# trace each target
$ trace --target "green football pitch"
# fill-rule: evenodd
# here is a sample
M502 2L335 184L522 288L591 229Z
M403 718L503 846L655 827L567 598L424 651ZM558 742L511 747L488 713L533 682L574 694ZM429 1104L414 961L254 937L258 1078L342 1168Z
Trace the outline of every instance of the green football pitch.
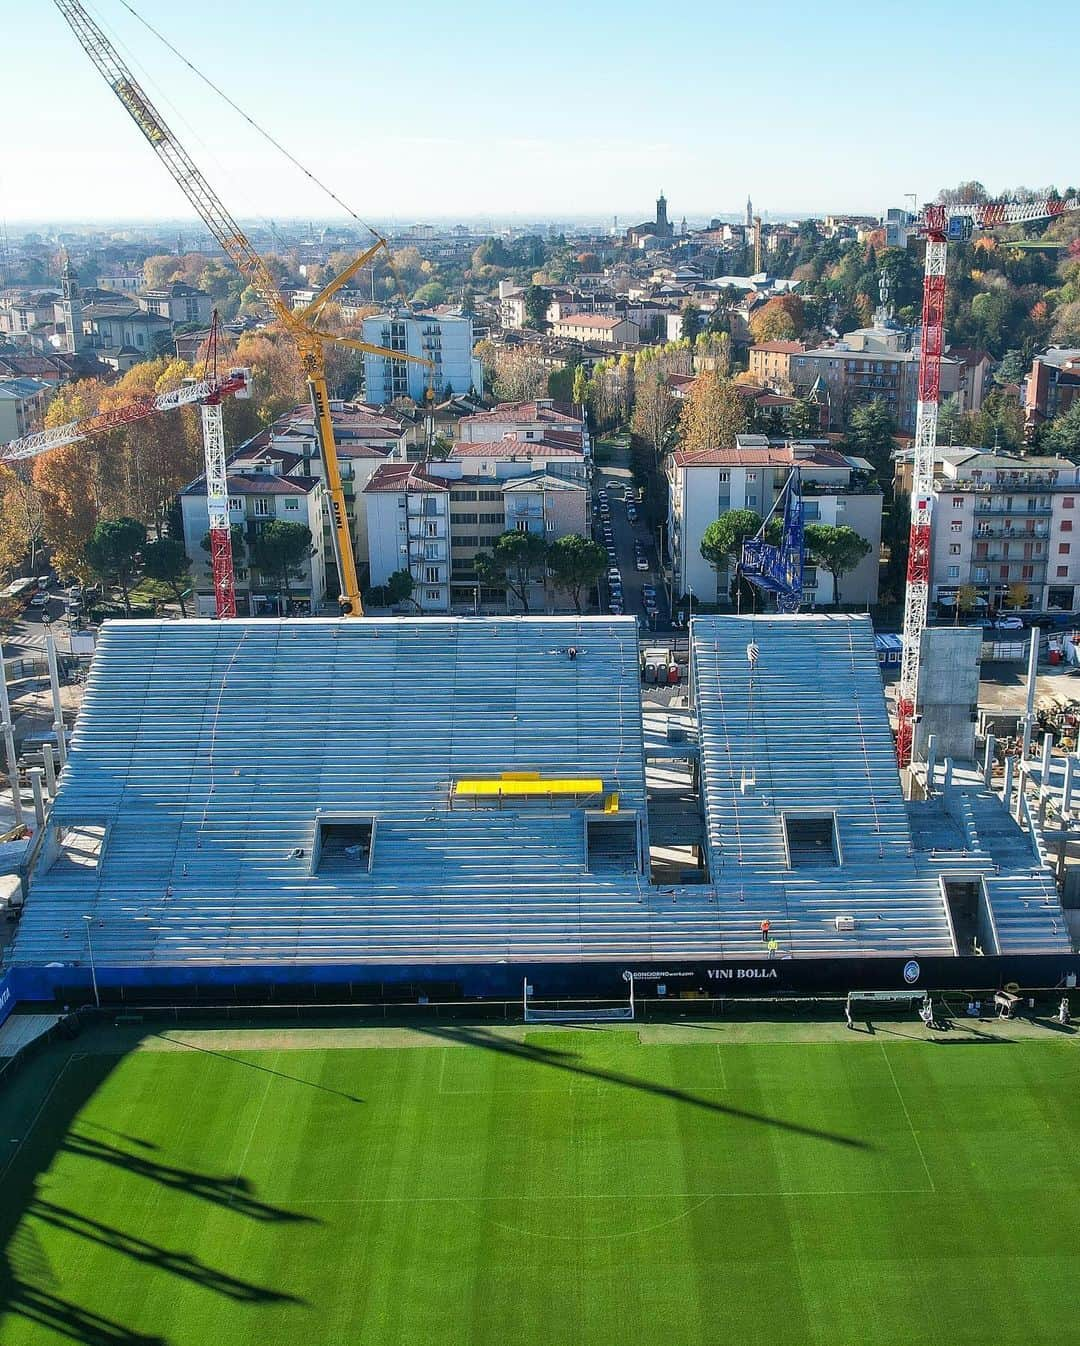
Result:
M915 1024L798 1042L717 1027L506 1030L458 1027L320 1039L316 1033L236 1036L150 1029L122 1052L102 1033L45 1049L0 1092L0 1236L4 1242L0 1341L5 1346L147 1346L616 1346L629 1342L698 1346L981 1346L1004 1342L1079 1344L1080 1042L1044 1031L1025 1040L920 1040Z

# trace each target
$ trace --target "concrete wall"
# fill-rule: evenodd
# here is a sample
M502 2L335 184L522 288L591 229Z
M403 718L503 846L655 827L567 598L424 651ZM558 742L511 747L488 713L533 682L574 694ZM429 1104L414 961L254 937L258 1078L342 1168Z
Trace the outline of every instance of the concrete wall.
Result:
M978 699L982 629L977 627L929 627L923 633L919 691L917 709L920 718L915 727L914 759L925 762L927 736L932 733L937 736L937 759L939 763L947 756L959 762L975 759L975 709Z

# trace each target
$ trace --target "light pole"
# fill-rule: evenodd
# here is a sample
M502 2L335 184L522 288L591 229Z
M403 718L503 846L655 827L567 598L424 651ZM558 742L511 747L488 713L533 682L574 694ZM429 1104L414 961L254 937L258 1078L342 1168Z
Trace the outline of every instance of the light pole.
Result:
M100 1008L100 1001L93 950L91 931L93 916L84 914L83 919L86 923L87 942L88 946L93 991L96 1008Z

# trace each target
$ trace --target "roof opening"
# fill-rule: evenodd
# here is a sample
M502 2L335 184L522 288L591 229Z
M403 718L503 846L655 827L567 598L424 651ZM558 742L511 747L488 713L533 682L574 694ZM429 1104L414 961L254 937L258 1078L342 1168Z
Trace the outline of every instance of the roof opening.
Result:
M613 870L629 872L640 870L640 848L638 815L634 812L623 812L586 815L586 863L588 871Z
M783 818L789 868L839 867L840 861L835 825L835 814L829 813L795 815L784 813Z
M315 842L312 854L312 870L313 874L344 876L371 871L375 837L375 819L374 815L334 816L317 817Z
M61 869L80 871L95 870L99 868L105 844L107 825L104 820L85 819L77 822L58 822L49 837L43 855L42 872L54 872Z

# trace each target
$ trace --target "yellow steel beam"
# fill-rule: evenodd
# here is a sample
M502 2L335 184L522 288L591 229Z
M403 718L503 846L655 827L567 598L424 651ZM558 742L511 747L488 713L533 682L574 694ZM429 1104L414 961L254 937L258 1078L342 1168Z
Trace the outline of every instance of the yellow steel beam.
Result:
M461 779L455 782L454 795L459 798L483 798L545 796L574 796L603 793L603 780L599 778L548 778L536 777L525 779L509 777Z

